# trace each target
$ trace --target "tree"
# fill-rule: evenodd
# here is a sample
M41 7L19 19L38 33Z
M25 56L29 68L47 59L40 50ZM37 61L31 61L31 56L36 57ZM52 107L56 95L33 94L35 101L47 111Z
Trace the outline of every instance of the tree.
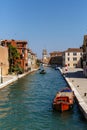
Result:
M12 46L13 45L8 45L9 59L9 71L10 73L15 72L16 72L20 69L19 64L17 60L18 59L20 58L20 55L18 51L17 52L17 48Z
M36 65L39 67L41 62L38 58L36 61Z

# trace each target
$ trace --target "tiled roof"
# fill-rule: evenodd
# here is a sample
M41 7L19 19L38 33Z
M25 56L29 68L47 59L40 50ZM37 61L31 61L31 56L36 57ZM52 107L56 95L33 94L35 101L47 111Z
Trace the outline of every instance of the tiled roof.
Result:
M13 39L9 40L2 40L3 43L3 41L8 42L12 42L13 41L17 43L17 42L20 43L27 43L27 41L21 40L16 40Z
M69 48L65 51L63 52L83 52L83 50L79 48Z

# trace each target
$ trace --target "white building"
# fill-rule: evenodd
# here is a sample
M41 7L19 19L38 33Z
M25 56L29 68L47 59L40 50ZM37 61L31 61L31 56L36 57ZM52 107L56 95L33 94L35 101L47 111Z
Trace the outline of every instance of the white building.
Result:
M36 68L36 62L37 58L36 54L31 51L33 50L28 49L28 69L31 70Z
M81 60L83 53L82 49L78 48L68 48L67 50L63 52L63 66L68 66L68 68L75 67L81 67Z

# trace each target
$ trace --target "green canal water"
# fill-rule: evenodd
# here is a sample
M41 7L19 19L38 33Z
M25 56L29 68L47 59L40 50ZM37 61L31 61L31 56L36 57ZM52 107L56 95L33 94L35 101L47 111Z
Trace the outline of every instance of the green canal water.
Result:
M61 113L53 111L52 106L52 102L55 95L58 90L67 86L67 85L63 78L58 70L55 70L51 68L47 68L46 71L48 72L44 75L40 75L38 71L27 76L19 80L13 84L1 90L0 91L0 130L87 130L87 122L79 110L78 106L75 102L75 104L72 110L67 112Z

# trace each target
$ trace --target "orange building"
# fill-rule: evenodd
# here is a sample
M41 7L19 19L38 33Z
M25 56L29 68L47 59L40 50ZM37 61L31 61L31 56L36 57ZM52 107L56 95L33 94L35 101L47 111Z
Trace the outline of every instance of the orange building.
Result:
M27 41L15 40L3 40L2 42L1 40L1 45L7 47L8 47L9 44L13 46L14 47L16 47L20 55L20 59L19 57L18 62L20 62L20 67L25 71L29 70L28 69L28 56L27 45Z

